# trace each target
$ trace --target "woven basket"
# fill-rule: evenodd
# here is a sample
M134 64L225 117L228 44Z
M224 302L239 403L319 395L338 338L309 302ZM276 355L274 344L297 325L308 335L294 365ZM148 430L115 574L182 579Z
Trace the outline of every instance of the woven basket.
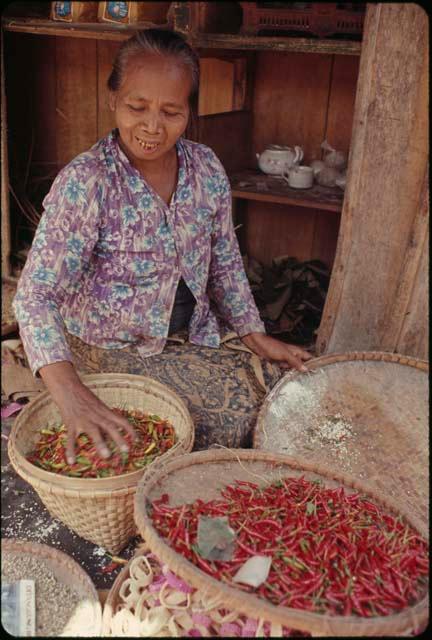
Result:
M85 627L81 624L74 624L73 636L100 636L102 627L102 611L98 595L94 585L87 573L68 555L47 545L13 539L2 539L1 544L2 557L8 554L27 554L45 562L49 567L58 581L73 589L86 601L85 614Z
M311 360L306 364L309 374L291 370L277 383L266 397L259 411L253 437L253 448L307 459L367 481L385 494L406 503L406 509L427 524L428 519L429 425L429 366L427 362L398 354L379 352L354 352L328 355ZM330 419L341 425L340 442L325 436L338 435L336 426L331 427Z
M128 474L105 478L73 478L52 473L39 468L25 459L33 448L38 437L36 432L40 427L61 422L60 414L49 393L45 392L23 408L14 424L9 438L8 451L10 460L16 472L34 488L52 516L57 518L83 538L103 547L112 553L117 554L137 532L133 517L134 496L138 482L143 473L142 469ZM165 459L191 450L193 445L194 427L191 417L183 401L168 387L148 377L124 374L93 374L82 377L83 383L108 405L158 414L173 424L178 442L161 457Z
M298 476L302 475L308 479L320 479L328 487L343 485L347 491L351 489L369 495L372 500L395 514L400 515L426 539L428 539L428 528L412 517L405 517L404 510L370 487L346 475L332 473L316 464L286 456L251 450L212 450L184 455L164 463L159 463L148 469L139 484L135 499L135 519L140 533L153 553L175 573L197 589L203 589L209 597L219 597L221 602L229 609L239 611L253 618L261 618L296 630L309 632L313 635L342 636L398 635L421 627L428 619L428 594L419 602L397 614L368 618L352 616L333 616L309 612L283 606L276 606L261 598L222 583L206 574L171 548L159 535L153 526L148 510L151 502L166 492L170 497L170 504L174 506L192 502L199 498L209 500L218 498L223 487L237 480L249 480L261 484L256 476L270 480L276 480L287 475Z

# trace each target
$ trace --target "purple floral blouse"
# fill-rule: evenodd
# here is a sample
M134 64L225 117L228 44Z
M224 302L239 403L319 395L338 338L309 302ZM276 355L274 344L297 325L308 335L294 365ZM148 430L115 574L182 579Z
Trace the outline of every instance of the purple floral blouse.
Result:
M188 327L189 339L194 344L217 348L220 342L220 327L215 310L240 337L252 332L265 332L246 277L232 222L230 185L222 165L212 150L204 145L180 138L176 145L179 162L178 184L169 206L164 202L132 165L118 144L117 131L113 131L90 149L78 156L60 171L43 203L44 210L20 279L13 305L25 351L34 374L42 366L58 361L73 360L64 335L64 329L89 344L109 349L123 348L134 343L142 357L160 353L164 348L178 282L181 275L197 301Z

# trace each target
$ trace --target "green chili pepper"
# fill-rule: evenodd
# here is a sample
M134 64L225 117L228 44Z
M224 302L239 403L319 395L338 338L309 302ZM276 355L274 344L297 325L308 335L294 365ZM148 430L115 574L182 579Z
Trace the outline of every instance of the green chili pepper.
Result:
M142 460L138 460L133 463L135 467L140 468L141 468L147 465L148 459L144 459Z
M108 469L99 469L97 473L97 477L107 477L111 475L110 470Z
M66 467L67 466L65 462L62 462L58 463L50 463L52 468L58 469L62 469Z

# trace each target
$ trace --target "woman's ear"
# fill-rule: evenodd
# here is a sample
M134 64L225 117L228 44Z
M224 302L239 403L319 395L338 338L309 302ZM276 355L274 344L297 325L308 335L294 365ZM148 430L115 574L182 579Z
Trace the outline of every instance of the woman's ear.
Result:
M116 93L112 91L109 91L108 100L109 107L111 111L115 111L116 105Z

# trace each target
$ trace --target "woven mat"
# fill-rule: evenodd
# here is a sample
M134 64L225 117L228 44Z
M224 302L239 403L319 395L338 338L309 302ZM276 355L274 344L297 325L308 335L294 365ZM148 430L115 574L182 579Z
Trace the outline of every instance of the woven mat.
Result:
M395 354L378 354L372 359L355 359L348 354L330 354L309 362L311 373L303 377L290 371L266 398L259 413L254 439L255 448L313 460L332 469L338 469L370 484L389 496L400 500L408 511L424 522L428 523L429 485L429 383L427 370L402 363L409 358Z

